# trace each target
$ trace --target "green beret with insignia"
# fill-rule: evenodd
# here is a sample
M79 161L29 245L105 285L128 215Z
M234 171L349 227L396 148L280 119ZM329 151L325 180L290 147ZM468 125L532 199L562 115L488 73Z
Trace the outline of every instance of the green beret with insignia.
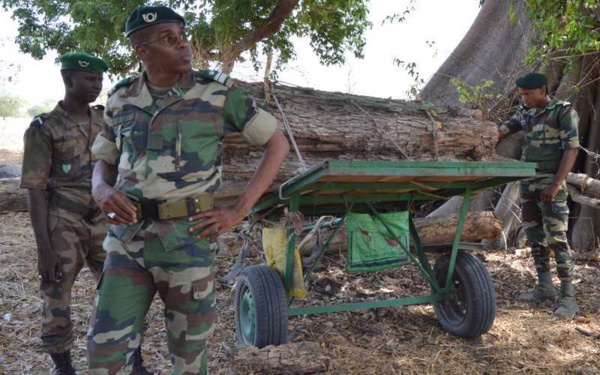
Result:
M516 86L523 89L536 89L541 88L547 85L547 77L543 74L539 73L535 73L531 72L521 77L516 80Z
M100 74L100 75L107 71L109 67L107 63L101 59L87 53L81 52L77 52L73 53L69 53L59 56L58 60L61 62L61 70L73 70L93 73Z
M185 27L185 21L183 17L170 8L165 6L140 6L133 11L126 22L125 29L125 36L128 36L132 33L141 29L161 23L182 23Z

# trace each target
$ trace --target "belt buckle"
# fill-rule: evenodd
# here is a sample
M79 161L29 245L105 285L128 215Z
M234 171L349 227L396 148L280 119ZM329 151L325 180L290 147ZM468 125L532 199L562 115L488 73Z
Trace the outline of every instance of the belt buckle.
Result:
M195 215L197 213L201 212L201 208L197 208L199 207L195 203L198 202L198 197L189 197L185 199L186 208L189 216Z
M133 202L136 207L136 215L138 219L143 219L143 211L141 203L137 201L133 201Z

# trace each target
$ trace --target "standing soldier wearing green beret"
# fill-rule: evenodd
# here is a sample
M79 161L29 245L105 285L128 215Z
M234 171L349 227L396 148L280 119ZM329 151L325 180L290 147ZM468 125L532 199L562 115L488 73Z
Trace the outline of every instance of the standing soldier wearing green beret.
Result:
M38 250L38 267L43 299L42 332L41 336L43 349L49 353L55 365L54 374L74 374L70 353L73 340L73 327L70 308L72 286L85 262L97 281L102 271L105 255L101 245L107 231L107 223L91 197L91 178L95 160L90 149L93 140L101 130L103 110L101 106L89 106L101 93L103 74L109 68L104 61L86 53L71 53L60 56L62 78L65 86L65 96L51 112L42 114L34 118L24 137L24 151L21 187L28 189L29 212Z
M256 102L224 74L214 71L194 71L191 67L191 48L185 33L185 20L170 8L159 6L141 6L134 10L126 23L125 32L139 60L143 62L145 70L141 75L121 81L110 91L102 132L93 144L93 151L99 159L93 173L93 196L112 225L104 244L108 254L103 276L100 282L95 322L88 335L88 353L91 374L131 373L131 349L136 347L140 338L140 326L157 291L163 301L168 345L175 374L206 374L208 370L207 340L215 327L215 268L216 238L240 222L273 181L289 149L285 136L277 130L276 118L257 107ZM213 197L221 182L223 136L239 132L248 142L264 146L264 157L246 188L233 204L215 207ZM109 177L118 172L115 184Z
M573 167L578 153L579 144L578 133L578 115L570 103L548 97L547 76L537 73L530 73L516 80L517 87L523 102L519 112L499 128L500 139L507 135L522 130L526 133L527 145L523 155L523 161L538 163L536 178L521 181L520 189L522 216L526 234L531 246L538 277L538 285L533 290L518 297L522 301L537 302L556 299L556 291L552 282L549 255L551 250L555 253L558 277L561 283L558 308L554 311L554 315L560 317L572 317L579 312L572 281L573 277L573 265L570 248L567 239L569 209L567 203L566 177Z

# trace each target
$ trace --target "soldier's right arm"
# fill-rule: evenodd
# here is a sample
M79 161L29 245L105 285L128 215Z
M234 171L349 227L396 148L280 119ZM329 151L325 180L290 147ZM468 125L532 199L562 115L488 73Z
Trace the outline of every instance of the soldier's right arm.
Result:
M94 168L92 176L92 194L94 199L103 213L109 217L109 222L113 224L134 224L137 220L136 207L126 196L114 188L115 183L118 171L118 164L121 152L116 142L112 119L112 113L109 106L105 109L103 129L96 139L92 147L92 151L98 160Z
M48 223L48 211L47 186L49 178L52 156L52 139L47 127L42 127L45 117L36 117L24 134L24 151L22 172L21 187L28 189L28 209L36 242L38 253L38 269L42 282L56 282L60 279L62 270L59 257L53 249L51 244Z

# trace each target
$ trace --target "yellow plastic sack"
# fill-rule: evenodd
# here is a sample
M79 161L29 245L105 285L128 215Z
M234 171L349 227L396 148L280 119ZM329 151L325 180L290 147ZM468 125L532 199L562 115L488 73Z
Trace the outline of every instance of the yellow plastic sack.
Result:
M268 265L276 269L283 276L285 267L285 256L287 244L286 238L287 232L285 228L262 228L262 242L265 255ZM289 297L304 298L308 296L308 292L305 287L303 278L302 265L299 249L296 247L294 250L294 260L292 284L288 293Z

